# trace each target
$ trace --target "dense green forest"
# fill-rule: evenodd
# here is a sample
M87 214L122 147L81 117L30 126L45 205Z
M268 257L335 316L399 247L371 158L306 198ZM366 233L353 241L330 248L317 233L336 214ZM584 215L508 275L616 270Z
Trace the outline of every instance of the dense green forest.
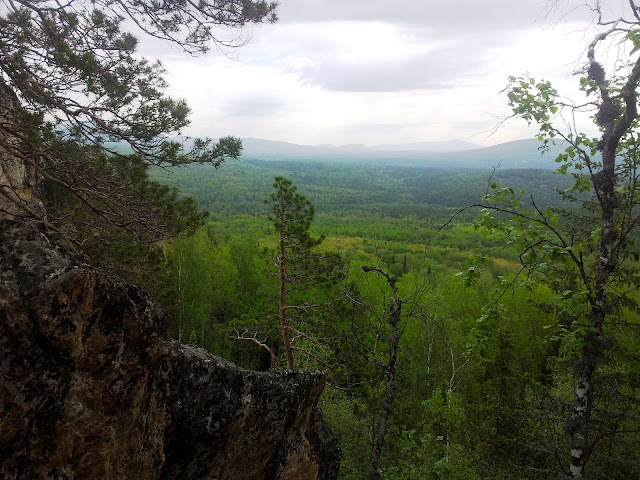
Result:
M427 218L436 221L445 220L457 208L479 203L488 186L489 179L524 188L542 204L557 202L556 187L565 188L569 181L554 174L551 170L524 169L520 170L498 170L492 175L490 171L445 169L393 166L372 162L367 164L252 160L227 163L223 169L216 171L198 164L176 169L153 168L150 172L152 178L176 187L185 194L193 196L201 207L215 216L245 214L260 216L268 210L262 202L269 195L272 181L275 176L284 175L305 190L305 194L315 205L318 213L339 217L351 215L401 218L412 216Z
M193 196L198 205L210 211L205 226L193 236L165 243L164 251L174 297L166 304L173 314L172 332L177 338L206 348L249 369L280 368L286 364L278 319L278 280L274 264L278 236L265 202L271 194L274 176L286 175L317 208L310 232L325 236L317 251L339 255L344 271L329 281L304 281L291 289L290 304L304 306L289 318L294 331L296 368L324 369L329 377L321 406L344 450L341 478L362 478L369 469L372 449L376 443L390 385L397 389L388 415L379 469L385 479L555 478L568 459L569 446L562 420L570 414L575 385L571 365L576 359L576 338L566 334L567 310L579 308L563 301L567 287L560 289L522 273L521 249L496 229L482 228L482 196L510 184L524 204L534 198L538 209L569 204L555 190L567 188L568 179L545 170L472 171L313 162L239 161L216 170L197 165L172 170L154 169L150 176ZM615 396L603 391L598 429L603 435L602 447L593 451L592 469L607 478L632 478L639 473L638 456L637 434L630 432L638 414L634 386L631 376L636 370L638 350L635 330L613 328L611 334L616 340L616 360L607 364L605 378L615 389ZM389 313L390 286L381 271L397 279L397 293L403 309L396 335L400 335L392 381L388 369L392 352ZM631 320L635 309L631 303L620 307L620 319ZM619 434L615 443L607 441L607 428L630 431ZM379 271L364 272L362 266L375 266Z

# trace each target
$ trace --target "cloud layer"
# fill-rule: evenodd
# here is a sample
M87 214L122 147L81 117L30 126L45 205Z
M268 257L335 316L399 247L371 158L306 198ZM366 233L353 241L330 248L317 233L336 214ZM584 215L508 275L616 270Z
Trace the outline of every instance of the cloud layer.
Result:
M510 113L501 92L508 75L530 72L571 90L576 82L568 76L583 52L585 42L584 23L572 23L567 20L554 25L546 17L545 7L551 4L542 0L477 0L471 1L449 0L348 0L281 0L279 24L250 29L251 42L227 56L218 54L191 59L170 51L163 53L172 95L187 98L193 110L191 134L215 136L226 134L312 144L331 143L404 143L457 138L487 144L535 135L522 123L510 122L491 138L484 134L498 122L497 118ZM154 54L159 50L149 44L148 51Z

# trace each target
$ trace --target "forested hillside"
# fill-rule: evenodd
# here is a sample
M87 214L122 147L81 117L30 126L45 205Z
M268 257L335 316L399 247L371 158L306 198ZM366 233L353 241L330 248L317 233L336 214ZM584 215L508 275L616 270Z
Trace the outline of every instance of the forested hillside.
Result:
M278 318L277 235L266 204L275 175L287 176L316 208L311 231L325 237L317 252L339 255L344 272L325 280L303 281L288 288L290 315L296 368L327 370L329 381L322 403L325 414L340 439L345 454L340 478L361 478L370 467L372 449L378 442L380 425L387 410L379 470L384 478L536 478L554 478L569 450L567 437L557 419L570 415L574 386L571 368L578 343L567 335L567 310L577 310L576 304L566 305L567 287L544 284L522 269L521 251L502 233L481 228L487 198L507 184L524 204L571 210L575 206L556 192L567 188L570 179L547 170L498 170L494 172L313 162L240 160L213 172L197 165L170 171L157 169L150 175L193 196L199 206L209 209L206 226L193 237L172 242L166 245L166 256L176 290L174 335L253 369L282 368L286 363ZM630 379L638 353L634 331L614 332L617 360L607 368L620 396L607 397L601 431L633 424L636 406ZM638 473L637 464L626 464L624 455L638 456L632 433L620 434L620 441L594 453L592 469L622 480ZM392 331L389 306L403 304L395 335ZM397 278L398 303L387 303L394 293L383 272ZM635 312L632 302L619 311L621 321L629 321ZM388 362L395 355L392 377ZM389 406L389 391L396 392ZM399 339L394 355L393 338ZM499 213L506 222L512 216Z
M215 171L203 165L191 165L177 169L153 168L150 172L151 177L180 189L182 193L193 197L199 206L214 215L241 214L260 215L266 212L263 201L269 194L273 177L284 174L305 190L305 194L316 206L319 213L340 217L355 215L362 217L372 215L398 217L416 216L435 221L447 221L449 213L463 207L480 203L483 194L487 191L489 181L501 181L525 190L544 205L559 202L555 188L565 188L570 180L553 174L552 170L531 169L513 170L499 168L493 174L490 170L450 169L397 166L369 162L362 164L344 163L244 160L228 163L225 168Z

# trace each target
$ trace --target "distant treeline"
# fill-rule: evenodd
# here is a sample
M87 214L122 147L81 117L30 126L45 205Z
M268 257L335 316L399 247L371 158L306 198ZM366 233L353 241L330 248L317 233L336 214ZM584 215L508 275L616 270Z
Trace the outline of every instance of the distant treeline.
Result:
M267 211L263 201L268 197L274 177L281 175L291 179L315 205L318 213L341 217L353 215L360 216L403 217L412 216L436 220L445 219L462 207L479 203L490 181L501 181L519 191L525 189L527 198L532 195L541 207L559 202L556 188L565 188L567 179L548 170L534 169L488 171L443 169L320 162L270 161L248 160L228 163L218 170L206 165L195 165L167 170L156 168L151 171L152 178L176 187L184 194L193 196L200 207L218 215L248 214L253 215L266 215ZM477 212L469 212L467 220L474 218Z

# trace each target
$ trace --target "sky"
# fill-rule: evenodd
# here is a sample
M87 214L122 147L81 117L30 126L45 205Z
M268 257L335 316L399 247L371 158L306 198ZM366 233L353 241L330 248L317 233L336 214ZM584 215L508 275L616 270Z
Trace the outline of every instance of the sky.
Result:
M528 74L551 81L562 94L577 96L577 78L571 74L579 67L593 33L586 10L572 11L571 0L556 0L557 9L547 0L280 0L278 24L248 27L242 34L249 42L237 49L211 52L205 56L190 57L169 46L142 42L141 54L161 59L166 69L170 96L186 99L192 110L191 125L182 132L187 135L216 137L228 135L276 140L308 145L329 144L363 144L368 146L417 142L461 140L487 146L513 140L534 137L537 132L518 119L505 122L495 133L489 134L502 118L511 114L503 90L509 75Z

